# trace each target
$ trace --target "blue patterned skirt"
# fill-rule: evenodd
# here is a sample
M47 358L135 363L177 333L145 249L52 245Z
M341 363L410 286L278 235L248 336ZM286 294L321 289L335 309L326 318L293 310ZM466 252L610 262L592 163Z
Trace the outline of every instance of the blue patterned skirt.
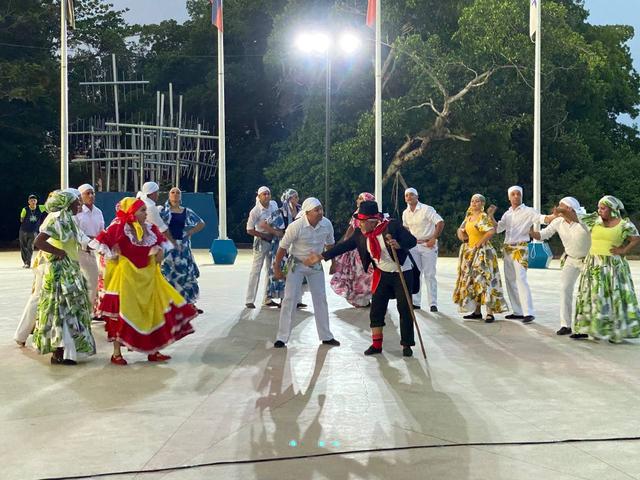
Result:
M194 304L199 296L199 288L197 280L200 275L199 269L194 260L190 246L190 240L176 240L178 247L171 250L167 253L162 265L162 273L167 280L185 299L189 304Z

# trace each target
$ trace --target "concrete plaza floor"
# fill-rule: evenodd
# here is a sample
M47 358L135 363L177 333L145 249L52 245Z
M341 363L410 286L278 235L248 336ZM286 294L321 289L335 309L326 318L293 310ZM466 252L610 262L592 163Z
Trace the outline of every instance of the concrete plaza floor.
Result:
M49 358L15 344L12 336L31 287L32 272L21 269L18 252L0 252L0 479L28 479L140 471L219 462L242 462L144 474L132 473L102 477L118 479L473 479L581 479L610 480L640 478L640 442L619 440L555 444L551 443L516 445L521 442L552 442L569 439L601 439L640 436L640 343L612 345L607 342L576 341L554 335L558 325L559 264L555 260L549 270L531 270L529 276L537 309L537 320L528 326L499 316L494 324L462 320L451 300L455 274L455 258L439 259L440 314L417 312L429 359L401 357L395 309L385 331L384 355L370 358L361 355L369 344L368 310L354 309L332 292L328 294L333 332L342 347L319 346L311 308L299 312L288 349L272 349L278 318L277 309L243 309L250 254L243 250L234 266L213 266L207 251L199 251L202 316L194 321L197 332L165 350L174 357L168 364L149 364L141 353L125 353L130 365L121 368L107 363L111 352L101 324L93 323L99 354L76 366L50 366ZM640 262L631 262L635 282L640 285ZM498 442L514 442L509 445L487 445ZM444 447L402 449L413 446Z

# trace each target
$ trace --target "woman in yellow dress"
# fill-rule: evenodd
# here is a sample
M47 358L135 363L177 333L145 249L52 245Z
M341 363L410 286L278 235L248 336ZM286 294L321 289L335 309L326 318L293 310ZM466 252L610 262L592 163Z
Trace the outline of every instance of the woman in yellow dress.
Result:
M486 199L480 194L474 194L472 198L465 219L457 232L459 239L463 242L460 248L457 280L453 296L454 302L459 305L459 310L463 312L472 312L462 318L469 319L482 319L481 306L485 306L487 314L484 321L491 324L495 319L494 314L505 312L507 308L503 293L496 251L490 242L496 231L495 226L484 210Z
M91 246L106 258L105 291L99 305L99 315L106 319L106 331L114 348L111 362L118 365L128 364L121 353L121 344L132 350L148 353L148 361L166 361L170 356L161 354L159 350L194 331L190 322L197 314L196 308L187 302L164 278L160 270L164 249L172 246L155 226L146 222L146 207L143 200L127 197L120 201L116 219L108 228L96 237Z

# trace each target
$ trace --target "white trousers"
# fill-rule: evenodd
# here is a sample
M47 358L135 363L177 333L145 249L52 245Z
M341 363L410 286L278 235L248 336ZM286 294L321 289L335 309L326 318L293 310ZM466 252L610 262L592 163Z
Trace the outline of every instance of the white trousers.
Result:
M260 281L261 272L264 266L266 280L265 284L263 304L266 300L268 285L268 272L272 259L270 242L262 241L261 239L260 250L253 249L253 257L246 296L245 303L254 303L257 294Z
M504 258L504 269L507 291L514 315L535 316L531 291L527 279L527 269L509 255L505 253Z
M296 311L296 305L300 296L303 279L306 277L309 289L311 294L318 336L321 341L332 340L334 337L330 330L328 308L325 285L325 276L323 270L316 270L301 264L296 264L295 268L287 274L284 295L279 320L279 327L277 335L277 340L287 343L290 337L293 322Z
M97 296L98 278L99 273L97 259L93 250L87 251L79 251L79 262L81 270L87 282L89 298L91 306L93 307Z
M421 290L411 298L414 305L420 306L423 287L425 287L428 295L429 306L437 306L437 289L436 266L438 255L438 248L429 248L422 244L418 244L409 251L415 261L418 268L421 272Z
M32 332L36 323L37 309L43 286L44 265L41 263L32 270L34 274L34 278L31 295L27 301L25 306L19 323L14 336L15 342L25 343Z
M570 257L566 257L564 265L561 272L561 302L560 321L562 327L572 327L572 318L573 320L572 310L575 286L583 267L583 260Z

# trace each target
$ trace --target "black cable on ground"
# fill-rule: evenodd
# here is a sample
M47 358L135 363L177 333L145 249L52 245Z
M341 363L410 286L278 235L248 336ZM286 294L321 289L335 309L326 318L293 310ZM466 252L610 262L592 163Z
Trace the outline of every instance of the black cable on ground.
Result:
M377 453L412 450L442 448L477 447L512 446L531 446L561 444L640 441L640 435L631 437L617 437L572 439L539 441L493 442L476 442L464 443L432 444L408 446L336 451L294 456L275 457L262 459L256 459L220 461L143 470L116 471L85 475L41 478L40 480L74 480L109 477L114 476L169 472L219 466L253 464L284 461L308 459L346 455Z

